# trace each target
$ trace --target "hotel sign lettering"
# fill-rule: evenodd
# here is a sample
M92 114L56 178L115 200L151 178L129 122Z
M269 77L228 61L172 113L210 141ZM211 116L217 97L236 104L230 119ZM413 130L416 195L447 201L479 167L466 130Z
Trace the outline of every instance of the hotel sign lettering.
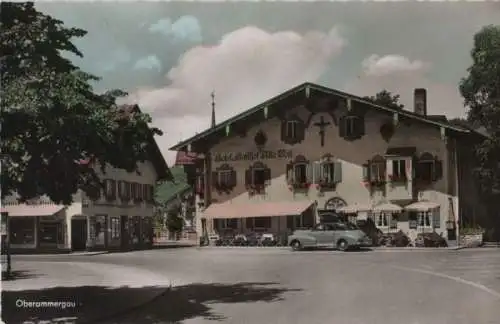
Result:
M215 153L214 156L214 162L237 161L249 161L260 160L283 159L292 159L292 150L281 149L276 151L269 151L265 150L252 152L237 152Z

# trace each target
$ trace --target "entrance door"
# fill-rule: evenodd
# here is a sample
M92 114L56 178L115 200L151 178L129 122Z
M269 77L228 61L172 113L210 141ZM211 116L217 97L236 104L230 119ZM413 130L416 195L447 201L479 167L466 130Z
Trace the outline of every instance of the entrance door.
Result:
M87 219L71 219L71 247L73 251L80 251L86 249L87 233Z

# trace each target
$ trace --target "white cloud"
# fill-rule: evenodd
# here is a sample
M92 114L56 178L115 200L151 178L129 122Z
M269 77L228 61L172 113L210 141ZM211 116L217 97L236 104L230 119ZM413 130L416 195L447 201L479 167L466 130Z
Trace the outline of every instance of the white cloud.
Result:
M160 71L161 69L161 63L160 61L156 55L149 55L149 56L138 59L134 65L134 69L142 69L155 70Z
M153 24L149 26L149 31L153 33L159 33L169 37L172 37L177 40L185 40L190 41L194 43L198 43L202 41L201 28L199 22L196 17L190 15L186 15L181 17L173 23L169 18L164 18L159 20Z
M363 71L358 77L347 84L345 88L346 91L360 96L373 95L384 89L401 96L400 101L405 105L405 109L409 110L413 110L413 90L416 88L427 88L427 98L428 114L439 114L446 115L450 118L465 116L465 110L463 106L463 102L458 90L458 85L438 83L430 80L427 74L430 63L417 60L413 61L403 56L397 55L389 55L381 57L376 55L372 55L362 62L362 67Z
M307 81L314 82L319 78L333 57L341 52L346 43L335 27L327 33L315 31L302 35L291 31L269 33L256 27L244 27L223 36L219 43L210 47L195 47L184 54L176 65L167 75L167 86L155 89L140 89L130 96L130 100L139 103L143 110L153 115L155 125L161 128L166 134L157 140L168 162L172 162L174 154L168 151L168 147L207 128L210 122L210 92L216 90L216 100L217 120L221 121L250 108L290 88Z
M403 74L415 72L422 72L428 68L428 64L418 60L411 61L411 60L403 56L399 55L391 55L381 56L374 54L365 59L362 63L363 68L366 75L375 76L382 76L399 74Z

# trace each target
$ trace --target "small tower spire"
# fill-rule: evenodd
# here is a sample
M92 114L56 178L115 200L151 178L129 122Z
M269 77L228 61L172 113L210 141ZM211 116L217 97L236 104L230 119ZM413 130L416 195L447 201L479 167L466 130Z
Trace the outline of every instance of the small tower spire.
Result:
M212 105L211 122L211 128L215 128L216 123L215 118L215 91L212 91L211 96L212 100L211 105Z

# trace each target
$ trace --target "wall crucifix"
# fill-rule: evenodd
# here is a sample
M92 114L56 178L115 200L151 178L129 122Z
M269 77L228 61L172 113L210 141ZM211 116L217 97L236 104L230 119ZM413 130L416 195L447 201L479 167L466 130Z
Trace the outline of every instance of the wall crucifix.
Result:
M323 116L321 116L319 122L313 124L319 128L319 133L322 147L324 146L325 132L325 127L331 124L330 123L325 121Z

